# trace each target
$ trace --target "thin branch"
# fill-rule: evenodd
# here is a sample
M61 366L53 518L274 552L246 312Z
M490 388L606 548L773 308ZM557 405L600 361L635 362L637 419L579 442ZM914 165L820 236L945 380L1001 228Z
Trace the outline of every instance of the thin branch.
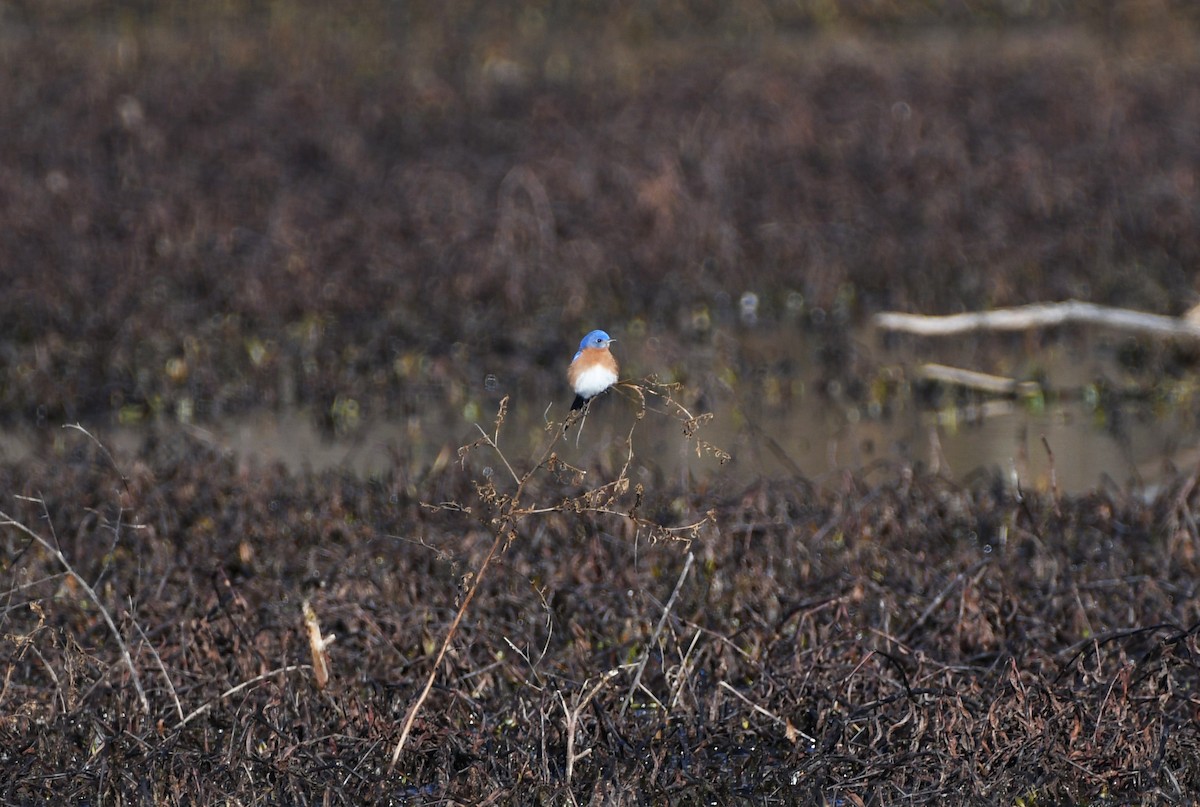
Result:
M977 371L934 363L925 363L918 368L917 375L924 380L956 385L984 393L1003 396L1026 395L1035 395L1042 389L1037 382L1027 381L1019 381L1013 378L984 373Z
M791 723L750 700L736 689L725 681L720 681L719 686L732 694L753 710L761 714L784 728L789 740L795 741L793 735L801 736L810 743L815 743L816 739L795 728Z
M679 671L675 682L674 691L669 699L669 708L674 709L678 702L685 684L689 682L690 665L692 654L704 633L697 629L689 646L680 661Z
M507 529L497 530L493 543L480 567L475 574L474 580L467 592L442 642L422 690L407 712L402 728L401 735L394 749L389 765L389 773L393 770L406 743L413 724L436 679L437 672L446 654L469 605L477 591L482 578L508 533Z
M519 484L521 480L509 463L504 455L500 450L496 442L477 424L474 424L481 434L483 443L494 449L499 456L515 482Z
M520 501L530 480L540 470L553 470L564 465L554 452L555 446L566 437L568 427L581 418L581 412L570 412L548 442L536 463L522 475L517 474L499 447L499 433L507 406L507 398L501 401L494 434L489 436L477 423L481 438L459 449L459 455L464 461L467 453L481 445L494 449L516 483L516 488L510 496L502 494L491 484L478 489L485 502L498 510L498 516L479 515L488 530L494 532L494 539L444 636L423 687L405 715L400 735L391 757L388 770L393 771L407 742L416 718L433 687L438 671L470 605L479 589L484 576L498 552L516 537L518 523L527 516L551 512L587 512L616 515L632 519L638 524L647 523L636 515L637 504L629 513L610 510L609 506L629 489L629 472L633 462L633 431L646 413L645 397L647 393L661 397L685 416L684 435L691 439L697 427L712 415L694 417L668 393L664 394L646 385L626 382L616 386L634 390L640 401L640 408L626 438L627 451L623 466L613 481L587 491L550 508L520 507ZM650 644L656 641L685 576L694 559L690 553L688 560ZM656 527L669 534L675 530L695 530L711 518L711 514L703 520L685 528ZM472 509L457 503L444 503L439 509L458 509L469 513ZM721 450L707 447L725 458Z
M110 613L101 601L97 593L85 579L77 573L60 550L42 536L4 512L0 510L0 527L14 527L36 541L60 563L68 575L74 579L85 592L90 600L96 605L118 645L123 661L130 671L131 677L138 695L143 713L149 714L150 706L128 648Z
M156 662L173 700L180 719L184 718L183 708L174 685L158 652L137 621L133 619L133 624L147 647L150 651Z
M103 453L108 460L113 469L119 476L127 492L129 491L128 479L121 471L119 467L111 453L100 441L79 423L65 424L61 428L78 431L83 434L93 442Z
M254 684L276 675L280 675L300 670L312 669L310 665L304 664L290 665L263 673L227 690L217 697L209 701L191 712L176 725L175 730L181 729L195 718L212 708L215 704L229 697Z
M1054 502L1055 515L1060 518L1062 514L1059 503L1055 461L1055 457L1048 440L1046 436L1042 433L1041 441L1047 455L1049 466L1049 479L1052 498Z
M651 654L652 649L663 629L669 614L694 561L694 553L688 552L684 566L678 578L674 588L652 635L647 643L645 653L638 667L619 714L624 716L641 681L642 676Z
M581 690L580 694L573 697L574 707L569 709L561 691L557 693L564 712L567 735L566 762L566 785L570 786L573 775L575 763L587 757L592 752L591 747L579 753L575 752L578 723L583 710L601 689L609 679L618 674L619 669L612 669L601 675L599 681L586 694ZM588 685L585 680L584 686Z

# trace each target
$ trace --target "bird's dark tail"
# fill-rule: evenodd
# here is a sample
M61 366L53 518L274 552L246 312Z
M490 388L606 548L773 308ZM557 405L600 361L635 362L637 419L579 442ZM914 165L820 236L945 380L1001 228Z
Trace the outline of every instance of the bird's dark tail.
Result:
M571 407L571 411L576 411L582 409L588 399L587 399L577 394Z

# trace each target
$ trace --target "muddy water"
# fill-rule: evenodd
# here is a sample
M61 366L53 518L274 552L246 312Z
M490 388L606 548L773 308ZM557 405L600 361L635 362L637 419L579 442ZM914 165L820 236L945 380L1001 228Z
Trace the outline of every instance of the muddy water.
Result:
M886 475L915 462L959 479L1000 473L1008 483L1043 490L1055 484L1061 492L1081 492L1104 484L1142 492L1164 480L1173 466L1191 467L1200 457L1197 440L1182 434L1174 418L1127 416L1120 429L1114 429L1081 401L1069 402L1036 411L1017 402L1003 401L926 412L912 406L888 417L872 417L816 400L751 421L731 401L717 403L713 419L698 436L733 456L723 465L684 436L678 420L655 408L632 430L635 471L640 477L687 480L704 486L719 478L745 484L760 476L800 475L826 481L846 470ZM250 464L281 463L293 470L343 468L365 475L381 474L400 464L416 469L456 460L458 447L481 436L466 412L396 421L368 419L338 435L321 426L313 413L296 410L282 413L267 412L224 418L220 423L188 426L171 423L113 426L82 424L119 457L135 456L149 432L185 431L191 438L231 453ZM599 401L576 438L574 433L554 447L567 462L613 466L624 458L635 403L613 394ZM500 433L499 444L513 465L523 469L554 437L553 426L547 426L543 405L523 408L511 401L508 418ZM9 461L60 451L73 440L87 439L72 430L48 428L39 431L19 430L0 433L0 460ZM501 465L492 452L480 451L474 457L479 466ZM481 418L478 424L492 434L495 424Z
M616 468L628 454L631 428L635 477L707 486L716 483L746 484L760 477L799 476L832 483L845 471L890 474L915 463L961 480L999 474L1010 486L1075 493L1105 486L1146 494L1180 468L1189 469L1200 462L1200 439L1181 412L1102 411L1083 394L1019 400L943 394L954 405L917 403L907 382L881 406L843 402L837 394L816 394L814 362L804 348L784 348L791 377L775 377L761 367L779 365L781 339L740 340L672 367L714 416L697 436L733 457L725 464L683 435L680 420L654 401L643 419L634 423L638 405L628 392L613 391L600 398L581 429L553 446L565 461L584 467ZM130 425L102 422L81 424L119 457L136 456L147 438L177 432L232 454L248 464L281 463L294 471L342 468L367 476L399 468L412 476L433 465L457 462L457 448L495 430L493 421L500 396L509 395L508 415L498 440L509 462L520 471L551 442L570 396L559 390L530 390L489 373L487 382L468 389L455 406L433 401L417 409L421 414L398 419L363 417L331 430L327 414L298 409L228 416L215 423L182 424L168 420ZM0 431L0 461L46 457L85 437L72 430L48 426ZM1049 360L1060 386L1083 388L1090 378L1112 372L1099 361L1080 361L1078 345ZM649 339L626 341L622 358L631 378L658 368L671 351ZM871 364L911 378L932 350L898 357L879 350ZM472 456L479 469L502 463L486 449ZM968 367L972 357L957 356Z

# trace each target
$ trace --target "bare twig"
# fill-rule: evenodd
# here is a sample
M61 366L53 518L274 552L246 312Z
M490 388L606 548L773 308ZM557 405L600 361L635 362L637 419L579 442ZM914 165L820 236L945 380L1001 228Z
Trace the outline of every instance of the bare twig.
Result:
M497 445L497 441L485 433L476 443L460 450L460 456L465 457L466 452L476 445L486 445L494 449L502 458L516 482L516 491L503 502L501 516L494 521L486 522L494 532L494 540L472 581L443 639L422 689L406 713L400 736L394 749L389 765L389 771L393 770L406 744L417 715L432 689L438 670L449 648L461 622L483 579L493 559L504 543L515 538L517 523L525 513L518 507L525 486L539 468L544 467L553 454L553 449L565 432L556 429L554 435L543 452L537 464L522 476L517 476ZM501 401L500 414L497 419L497 434L507 402L507 397Z
M797 737L802 737L810 743L815 743L816 739L795 728L791 723L750 700L736 689L725 681L720 681L719 686L732 694L753 710L785 728L785 734L793 744Z
M632 682L621 709L620 715L624 716L641 681L642 676L651 654L653 647L662 631L669 614L694 561L694 553L688 552L684 566L678 578L674 588L652 635L648 641L642 660L639 664Z
M553 634L553 618L548 604L546 603L544 593L535 586L534 589L542 600L542 605L546 612L547 637L536 662L530 659L528 652L518 647L505 635L504 640L525 662L537 683L528 685L539 691L543 689L541 678L537 671L537 665L545 656L548 651Z
M681 659L678 672L675 677L674 691L669 700L669 708L674 709L678 703L684 686L688 682L693 652L697 646L703 634L702 630L696 630L688 648Z
M590 748L578 753L575 752L580 715L587 706L609 679L618 674L619 669L613 669L602 674L599 681L586 693L582 690L572 698L573 705L569 708L561 692L557 693L564 711L567 737L566 760L566 785L570 786L573 775L575 763L587 757L592 752ZM585 680L584 687L588 686Z
M38 543L60 563L68 575L74 579L96 606L107 625L117 644L124 662L130 672L143 713L149 713L150 706L139 676L127 646L109 611L104 605L96 592L84 578L76 572L59 548L39 534L1 510L0 512L0 527L12 527L25 534ZM24 500L36 502L46 507L43 500L26 497L18 497Z
M233 695L254 684L274 676L307 669L311 669L310 665L299 664L297 665L290 665L266 672L228 689L220 695L194 710L181 720L176 726L176 730L181 729L195 718L212 708L217 703Z
M178 716L182 720L184 715L181 703L174 685L158 652L141 627L136 620L132 620L134 625L146 646L150 651L159 669L174 702Z
M519 484L521 480L509 463L507 459L500 450L495 440L485 432L479 424L475 424L482 436L481 441L485 444L495 449L508 470L514 481Z
M114 458L107 448L93 435L79 423L65 424L61 428L78 431L91 440L103 453L109 462L113 469L118 475L127 491L129 489L127 477L122 473Z
M492 545L479 569L476 571L473 582L466 594L441 644L423 688L406 713L400 736L394 749L389 765L389 771L393 770L407 741L413 724L436 679L436 675L470 603L478 589L481 581L497 551L509 533L505 530L498 530Z
M1041 437L1041 441L1046 452L1049 465L1049 478L1051 493L1054 503L1055 513L1056 517L1061 517L1062 514L1059 502L1056 474L1055 458L1047 437L1043 434Z
M25 634L4 634L3 639L16 643L15 659L23 659L26 650L31 650L45 668L47 673L54 685L55 691L64 713L68 709L63 689L56 672L40 652L34 642L34 637L44 629L46 620L45 614L38 601L34 600L27 603L28 608L36 614L38 619L37 625ZM4 685L0 692L0 705L4 704L8 691L15 665L10 663L4 677Z
M1035 395L1042 389L1037 382L1026 381L1022 382L1015 379L933 363L925 363L918 368L917 373L923 379L947 384L951 384L989 394L1005 396L1018 395Z
M518 475L499 446L499 433L507 407L507 397L501 401L494 433L490 435L477 425L482 437L458 451L462 460L474 448L486 446L496 451L517 486L511 495L501 493L491 481L476 487L479 494L490 507L475 509L451 501L438 507L476 513L495 537L443 638L422 688L405 715L400 735L391 757L389 771L394 769L407 742L416 718L433 687L439 669L464 617L496 555L516 538L518 525L527 516L551 512L608 514L630 519L639 525L649 523L637 515L637 507L641 500L640 486L637 500L629 512L617 511L613 506L619 497L630 489L629 473L633 462L633 430L646 413L646 394L660 397L674 410L676 417L686 418L683 427L686 438L691 439L700 425L710 419L711 415L694 416L670 395L672 387L651 381L644 384L623 381L618 387L633 390L640 402L640 408L626 438L627 451L623 466L613 480L546 508L524 506L521 502L527 486L539 470L561 471L566 467L582 477L583 472L562 462L554 451L556 444L565 437L567 428L581 418L580 412L569 412L561 427L550 429L553 433L537 462L525 473ZM660 632L693 559L691 554L656 630L652 644ZM711 512L701 522L681 528L654 527L669 535L674 530L688 530L693 533L712 518ZM706 450L724 460L729 456L719 449L697 440L697 451Z

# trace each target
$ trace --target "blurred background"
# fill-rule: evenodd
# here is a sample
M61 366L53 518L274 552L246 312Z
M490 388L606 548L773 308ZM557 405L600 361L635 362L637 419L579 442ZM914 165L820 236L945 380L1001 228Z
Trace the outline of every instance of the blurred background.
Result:
M1079 330L921 341L873 333L869 316L887 309L932 315L1071 298L1177 316L1195 303L1200 250L1200 6L1180 0L932 2L702 2L688 3L102 2L39 0L0 3L0 426L0 454L30 450L37 429L78 421L97 428L189 427L290 462L343 462L350 454L428 464L465 439L510 394L514 429L532 439L570 404L562 374L582 334L597 326L614 334L625 377L683 382L688 405L717 412L718 438L748 473L817 473L878 460L942 463L960 473L1038 461L1041 434L1056 434L1060 475L1078 467L1080 487L1108 473L1122 483L1188 447L1198 348ZM928 359L1042 384L1043 396L1008 402L996 421L977 394L921 384L911 368ZM597 411L592 440L624 434Z

